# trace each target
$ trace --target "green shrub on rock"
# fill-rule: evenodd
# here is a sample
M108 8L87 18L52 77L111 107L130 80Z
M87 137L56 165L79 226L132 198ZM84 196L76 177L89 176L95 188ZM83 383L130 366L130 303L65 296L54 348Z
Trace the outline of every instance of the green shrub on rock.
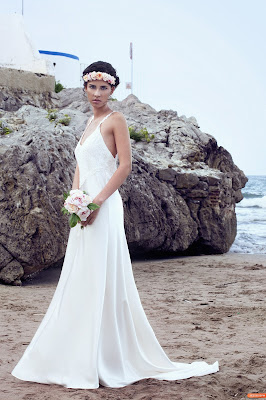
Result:
M64 118L63 118L57 121L59 122L56 123L60 123L66 126L68 126L71 120L71 118L68 114L64 114Z
M135 127L131 126L129 126L129 128L130 138L131 138L138 142L138 141L145 140L148 142L155 137L154 134L150 135L149 134L146 127L141 129L138 132Z
M57 111L59 110L55 109L47 109L48 115L45 117L49 119L49 121L55 121L55 120L57 117Z
M58 113L57 115L58 109L47 109L48 115L45 117L48 118L50 122L55 122L55 126L59 124L61 124L67 126L70 124L71 118L68 114L64 114L64 117L60 119L58 119Z
M64 89L65 87L59 82L61 81L56 81L55 84L55 92L58 93Z
M0 135L6 135L11 133L12 132L11 128L10 128L4 124L2 120L0 120Z

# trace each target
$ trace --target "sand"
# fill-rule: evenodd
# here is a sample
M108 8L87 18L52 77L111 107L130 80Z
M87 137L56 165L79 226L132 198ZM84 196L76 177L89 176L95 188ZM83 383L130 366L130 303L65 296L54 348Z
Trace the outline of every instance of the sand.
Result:
M174 258L150 260L133 261L133 271L143 306L149 320L160 343L171 360L186 363L203 360L209 363L219 361L220 371L214 374L177 381L158 381L154 379L145 379L120 389L101 387L92 390L70 389L57 385L51 385L22 381L12 376L11 372L35 333L52 298L60 275L60 267L43 271L33 280L24 283L22 287L0 285L1 350L0 355L0 400L53 400L80 399L84 400L113 399L155 400L164 399L174 400L229 399L247 399L247 393L266 393L266 360L265 319L266 255L249 255L228 253L224 255Z

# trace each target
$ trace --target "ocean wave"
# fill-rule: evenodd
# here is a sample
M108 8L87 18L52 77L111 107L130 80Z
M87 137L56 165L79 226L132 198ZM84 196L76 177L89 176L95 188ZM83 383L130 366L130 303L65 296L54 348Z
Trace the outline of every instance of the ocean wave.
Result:
M245 232L240 232L242 233L238 234L233 244L230 249L230 252L237 253L243 253L262 254L266 254L266 245L265 238L262 237L258 235L250 234L249 234Z
M244 198L237 206L240 208L266 208L266 196L262 196L264 197L256 198Z
M263 194L254 193L248 192L244 192L242 193L244 198L244 199L255 198L262 198L263 196Z
M241 226L246 225L252 223L250 224L255 223L253 224L257 225L259 224L264 226L266 223L266 219L262 217L263 218L255 218L251 216L247 218L248 217L241 218L238 214L237 216L237 221L240 227Z
M248 176L249 180L246 185L242 190L243 195L244 197L242 201L236 204L237 226L237 236L229 252L238 253L266 254L266 214L265 210L266 206L266 176Z

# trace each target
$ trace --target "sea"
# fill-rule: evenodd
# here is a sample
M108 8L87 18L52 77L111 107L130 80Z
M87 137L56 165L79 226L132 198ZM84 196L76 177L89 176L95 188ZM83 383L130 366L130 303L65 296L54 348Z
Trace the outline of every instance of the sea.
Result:
M230 249L230 252L239 253L266 254L266 176L261 176L247 175L248 181L242 191L244 197L242 201L236 204L237 226L237 235L235 240Z

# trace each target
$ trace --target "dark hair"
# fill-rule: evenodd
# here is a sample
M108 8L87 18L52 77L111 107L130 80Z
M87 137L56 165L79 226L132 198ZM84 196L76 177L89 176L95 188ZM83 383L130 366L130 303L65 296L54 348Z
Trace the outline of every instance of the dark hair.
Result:
M82 76L84 76L86 74L94 71L99 72L104 72L109 74L116 78L114 85L110 84L112 87L116 87L119 85L120 81L118 76L117 75L116 71L110 63L102 61L98 61L89 65L83 72ZM88 82L85 82L84 80L84 89L86 89L87 85Z

